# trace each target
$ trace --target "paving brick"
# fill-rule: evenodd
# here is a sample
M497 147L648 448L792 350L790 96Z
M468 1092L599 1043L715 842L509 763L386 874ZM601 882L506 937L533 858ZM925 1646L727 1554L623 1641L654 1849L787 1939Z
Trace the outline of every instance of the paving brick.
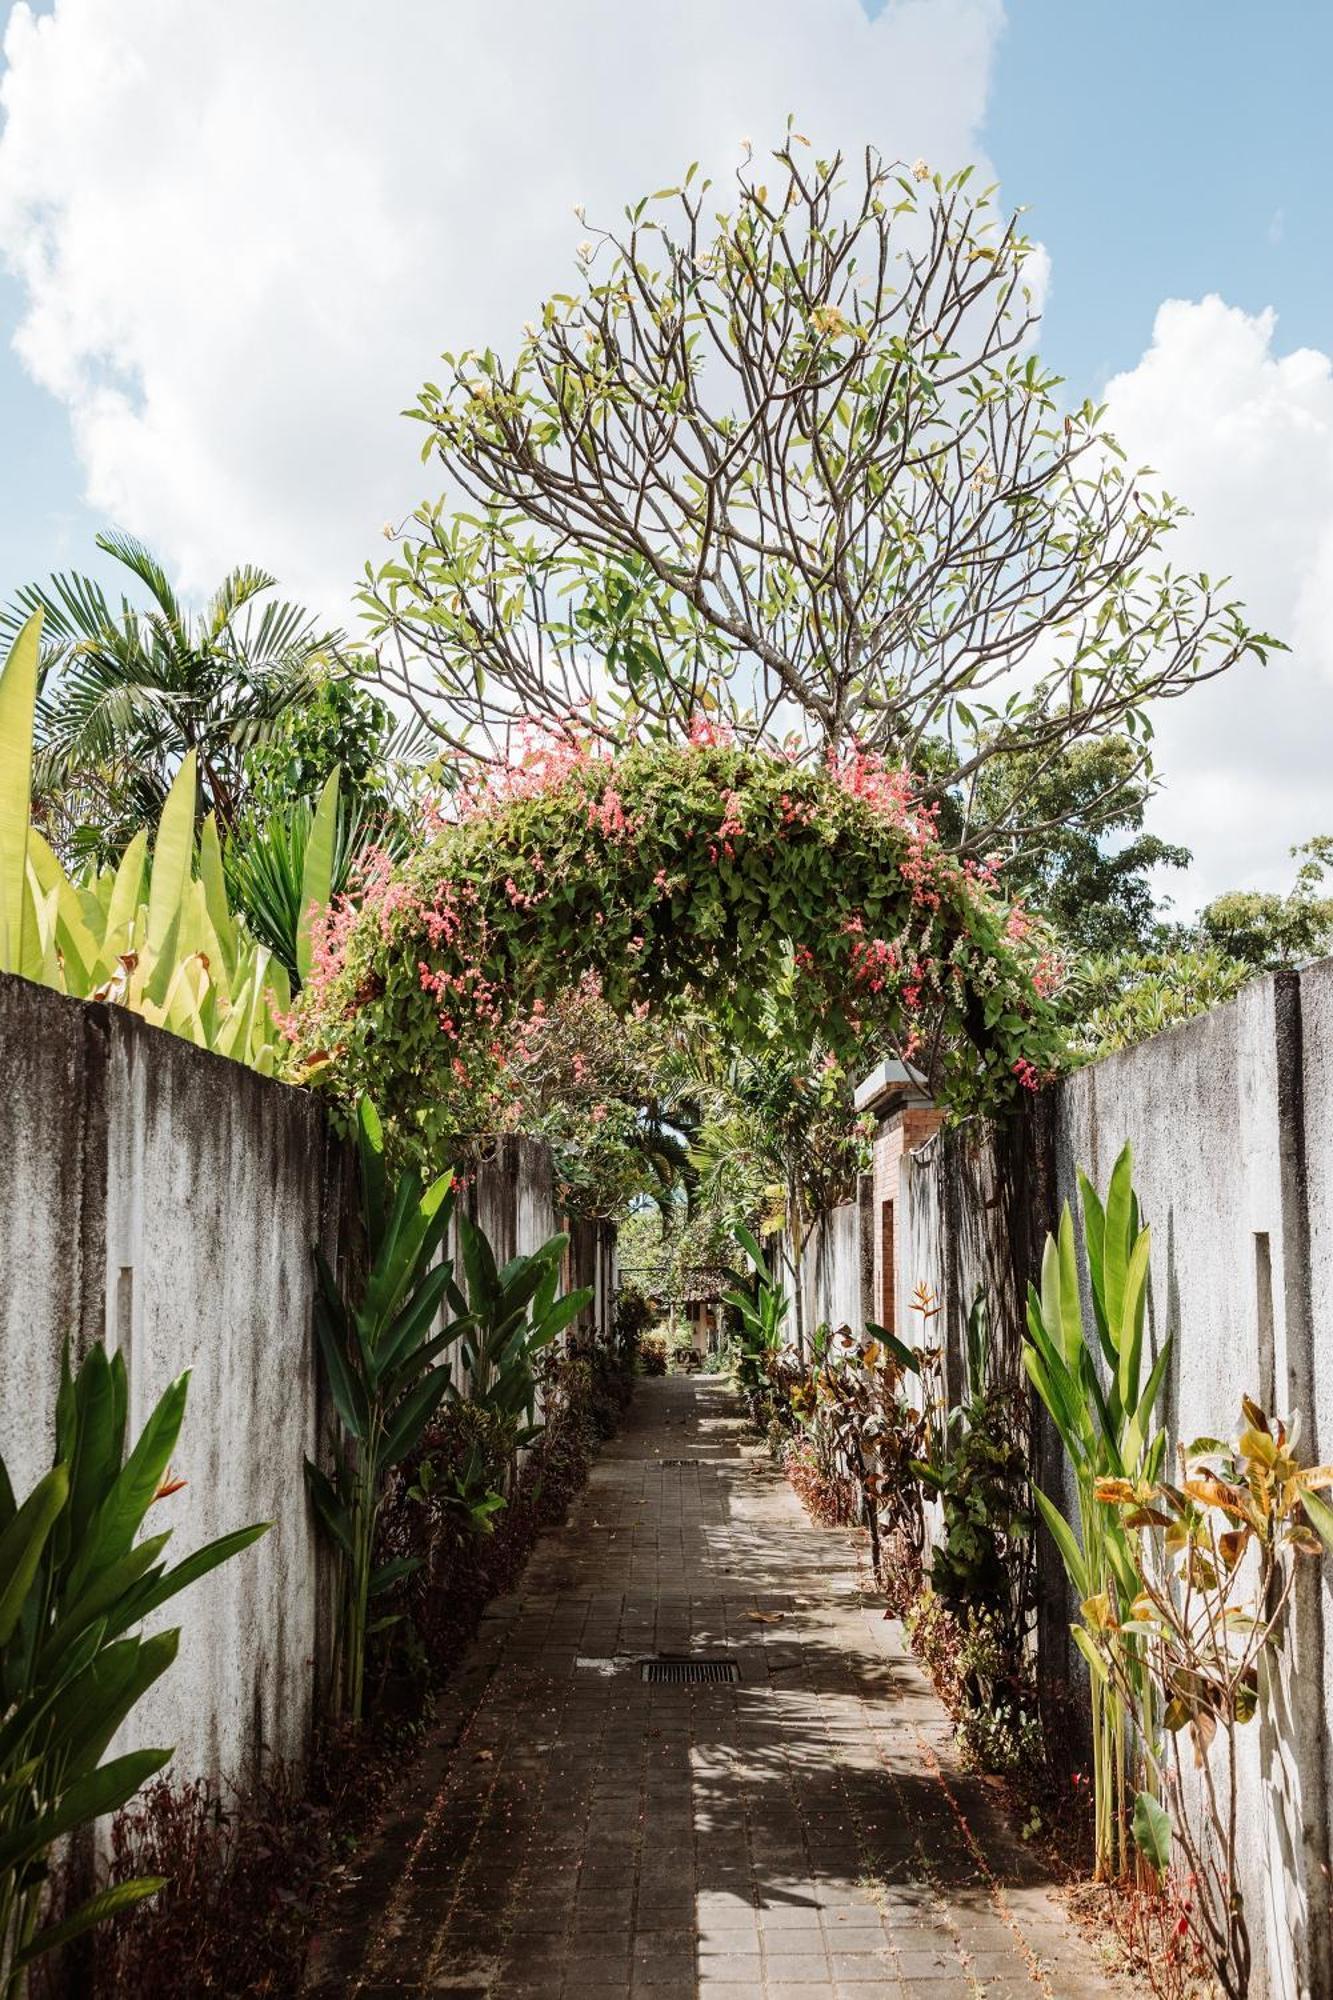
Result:
M813 1528L722 1384L700 1376L642 1383L624 1432L604 1450L565 1528L543 1537L518 1587L492 1609L437 1707L437 1733L389 1806L382 1836L326 1913L314 1991L371 1999L448 1993L460 2000L969 2000L1038 1996L1005 1910L1034 1954L1053 1966L1057 2000L1102 2000L1114 1991L984 1788L959 1769L947 1720L894 1623L865 1594L854 1536ZM741 1663L738 1685L650 1686L637 1673L640 1658L695 1650L728 1653ZM959 1832L961 1813L986 1860L985 1871Z

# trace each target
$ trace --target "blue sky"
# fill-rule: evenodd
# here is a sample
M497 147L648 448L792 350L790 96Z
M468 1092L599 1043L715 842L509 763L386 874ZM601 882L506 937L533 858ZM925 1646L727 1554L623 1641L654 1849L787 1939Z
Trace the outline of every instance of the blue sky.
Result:
M1054 275L1043 327L1042 351L1080 393L1099 394L1110 375L1133 364L1148 343L1157 306L1166 297L1198 298L1212 291L1249 311L1275 307L1283 343L1333 349L1333 259L1326 192L1333 183L1333 128L1326 101L1333 70L1333 6L1312 0L1019 0L1009 0L981 131L1008 200L1028 205L1031 230L1051 251ZM0 486L0 591L50 564L77 560L103 516L82 503L83 480L63 406L33 384L8 343L23 301L18 283L0 275L0 318L7 335L0 357L0 429L9 475Z
M1010 0L983 131L1008 198L1030 204L1032 230L1051 251L1054 273L1042 345L1049 359L1092 394L1144 350L1160 300L1216 293L1249 311L1276 307L1284 345L1333 347L1333 240L1327 199L1333 176L1333 130L1327 101L1333 70L1333 6L1315 0Z
M259 560L339 614L381 524L419 499L412 439L397 415L441 346L506 335L568 270L576 196L605 209L752 132L760 146L790 108L819 136L948 164L981 153L1051 258L1042 351L1081 396L1111 387L1113 420L1196 509L1191 561L1236 572L1247 599L1297 650L1270 678L1195 697L1162 725L1171 786L1159 823L1200 851L1199 895L1234 879L1285 880L1287 845L1333 824L1323 805L1333 694L1333 333L1333 272L1326 207L1333 143L1323 99L1333 72L1333 5L1300 0L888 0L870 25L856 0L679 0L668 18L641 0L291 0L22 0L7 9L6 67L0 69L0 322L23 333L30 367L0 343L0 594L54 566L88 563L92 531L111 516L161 549L187 589L203 587L235 560ZM435 78L457 74L468 86L441 99ZM1167 300L1190 309L1158 323Z

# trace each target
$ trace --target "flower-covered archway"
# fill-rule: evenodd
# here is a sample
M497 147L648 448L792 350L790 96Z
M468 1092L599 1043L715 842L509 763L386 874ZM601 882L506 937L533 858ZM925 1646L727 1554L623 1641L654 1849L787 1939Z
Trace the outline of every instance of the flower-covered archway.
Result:
M793 988L796 1014L851 1063L895 1053L925 1070L938 1097L961 1110L996 1105L1035 1080L1050 1054L1049 971L1024 915L1000 899L985 874L947 854L903 773L858 753L817 767L732 745L704 725L687 746L637 745L614 759L570 744L538 746L453 801L422 847L400 868L382 859L369 873L360 902L330 912L293 1025L295 1071L328 1079L344 1100L367 1090L404 1134L435 1145L463 1128L480 1092L503 1069L520 1026L591 972L616 1010L671 1006L684 996L712 1011L721 1032L745 1043L780 984Z

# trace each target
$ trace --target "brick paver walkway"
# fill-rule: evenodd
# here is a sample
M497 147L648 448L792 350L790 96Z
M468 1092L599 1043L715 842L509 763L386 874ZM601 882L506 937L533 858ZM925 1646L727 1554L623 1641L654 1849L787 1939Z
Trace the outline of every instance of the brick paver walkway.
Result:
M716 1380L677 1378L642 1384L623 1434L604 1452L566 1528L545 1538L515 1593L494 1606L444 1703L439 1735L401 1797L382 1839L339 1898L315 1960L318 1991L332 1995L446 1994L484 2000L902 2000L1088 2000L1112 1991L1024 1849L993 1812L985 1783L959 1772L946 1719L895 1625L862 1596L851 1536L813 1528ZM738 1685L654 1686L641 1680L642 1659L697 1650L737 1660Z

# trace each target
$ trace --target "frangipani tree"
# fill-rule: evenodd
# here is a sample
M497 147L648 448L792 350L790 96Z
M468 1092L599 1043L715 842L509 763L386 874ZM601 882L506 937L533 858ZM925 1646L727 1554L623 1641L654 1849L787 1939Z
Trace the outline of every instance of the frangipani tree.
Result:
M1022 753L1034 778L1074 742L1115 731L1131 734L1148 769L1146 710L1276 643L1250 629L1217 580L1175 572L1162 546L1185 509L1126 467L1093 404L1065 409L1058 380L1033 353L1032 243L968 179L890 163L869 147L858 161L819 157L792 131L771 157L747 152L728 208L696 169L579 246L579 288L548 299L509 360L492 351L449 354L413 410L446 493L413 515L363 594L380 635L383 678L449 743L496 755L521 715L620 743L629 724L682 738L697 713L721 714L744 741L796 738L814 754L858 744L912 770L925 803L949 801L949 844L981 852L998 829L1021 827L1030 786L977 792L988 761Z

